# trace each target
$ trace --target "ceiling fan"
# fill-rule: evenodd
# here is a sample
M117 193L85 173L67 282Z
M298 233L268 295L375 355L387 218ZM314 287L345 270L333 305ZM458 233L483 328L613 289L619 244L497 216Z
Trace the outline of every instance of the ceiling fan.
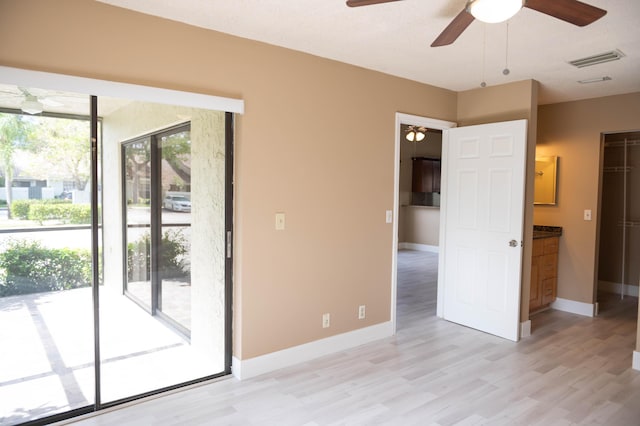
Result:
M7 102L13 107L19 107L24 112L30 114L38 114L44 111L44 106L53 107L60 107L64 105L63 103L45 96L35 96L30 90L23 87L11 86L2 86L0 89L0 104Z
M606 14L606 10L601 9L576 0L468 0L465 7L442 32L431 45L431 47L445 46L453 43L475 19L489 23L495 23L505 21L517 13L523 6L579 26L586 26L597 20ZM398 1L400 0L346 0L347 6L355 7Z

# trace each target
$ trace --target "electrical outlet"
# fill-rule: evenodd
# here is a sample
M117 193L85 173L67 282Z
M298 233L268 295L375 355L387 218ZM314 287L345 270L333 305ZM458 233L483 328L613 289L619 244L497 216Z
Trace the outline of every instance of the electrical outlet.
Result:
M330 327L330 315L329 313L325 313L322 317L322 326L323 328L327 328Z
M366 306L364 305L360 305L358 311L358 319L365 319L366 315Z

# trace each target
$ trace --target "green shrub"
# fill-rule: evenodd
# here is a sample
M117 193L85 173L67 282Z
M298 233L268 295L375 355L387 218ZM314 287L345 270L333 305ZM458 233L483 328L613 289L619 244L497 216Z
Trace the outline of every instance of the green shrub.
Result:
M90 204L51 203L45 203L34 203L30 205L28 219L36 221L42 225L45 220L60 220L65 223L78 224L87 224L91 222L91 208Z
M161 278L182 279L188 279L189 269L185 262L184 256L188 253L187 241L180 231L168 230L162 235L162 242L159 248L159 271ZM128 279L131 281L145 281L150 280L151 256L151 239L149 233L145 233L135 241L127 244L127 265Z
M11 203L10 211L11 209L11 214L13 218L18 219L27 220L31 203L31 200L16 200Z
M16 240L11 240L0 255L0 269L2 276L0 283L0 297L13 295L72 289L91 285L91 258L89 250L64 248L60 249L45 248L38 241Z
M47 217L43 220L52 219L64 219L58 215L64 215L64 207L56 207L61 205L66 206L72 206L72 205L70 200L52 199L41 200L33 199L28 200L18 200L12 201L10 209L12 218L26 220L28 219L35 220L39 219L32 219L33 216L38 217ZM38 211L35 213L31 212L34 208Z

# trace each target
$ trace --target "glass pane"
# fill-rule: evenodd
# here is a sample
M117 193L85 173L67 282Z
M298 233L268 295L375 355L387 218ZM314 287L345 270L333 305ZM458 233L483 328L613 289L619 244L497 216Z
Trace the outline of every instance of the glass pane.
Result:
M108 403L222 373L225 356L224 333L225 329L224 186L225 113L135 101L120 101L118 107L103 115L104 151L104 224L105 293L101 293L101 403ZM190 210L191 204L206 206L197 217L198 209Z
M162 222L162 236L159 249L159 276L161 281L159 309L187 333L190 329L191 311L191 276L190 272L191 262L190 250L191 200L191 142L189 129L160 137L159 142L162 155L161 168L161 182L163 202L161 217Z
M126 275L125 288L127 294L150 310L152 305L151 292L151 237L150 233L151 215L150 211L151 203L151 196L150 143L148 139L124 145L125 190L126 194L126 244L127 250L126 265L127 271Z
M0 278L0 423L12 424L29 421L94 404L95 377L93 360L94 330L91 280L90 133L87 117L89 96L10 86L0 86L3 107L16 108L16 113L0 113ZM46 113L54 110L85 114L83 119L64 119L21 113L19 107L28 98ZM17 105L6 105L5 100L14 98Z

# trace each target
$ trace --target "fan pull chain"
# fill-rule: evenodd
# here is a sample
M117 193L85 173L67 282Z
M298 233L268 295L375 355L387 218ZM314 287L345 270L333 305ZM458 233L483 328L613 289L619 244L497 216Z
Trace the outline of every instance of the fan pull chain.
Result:
M508 60L509 40L509 23L507 20L506 27L506 37L505 58L505 67L503 71L503 75L507 76L510 72L510 71L508 67Z
M486 53L486 29L487 25L485 23L483 27L484 28L483 37L483 41L482 62L482 80L480 84L482 88L486 87L485 75Z

